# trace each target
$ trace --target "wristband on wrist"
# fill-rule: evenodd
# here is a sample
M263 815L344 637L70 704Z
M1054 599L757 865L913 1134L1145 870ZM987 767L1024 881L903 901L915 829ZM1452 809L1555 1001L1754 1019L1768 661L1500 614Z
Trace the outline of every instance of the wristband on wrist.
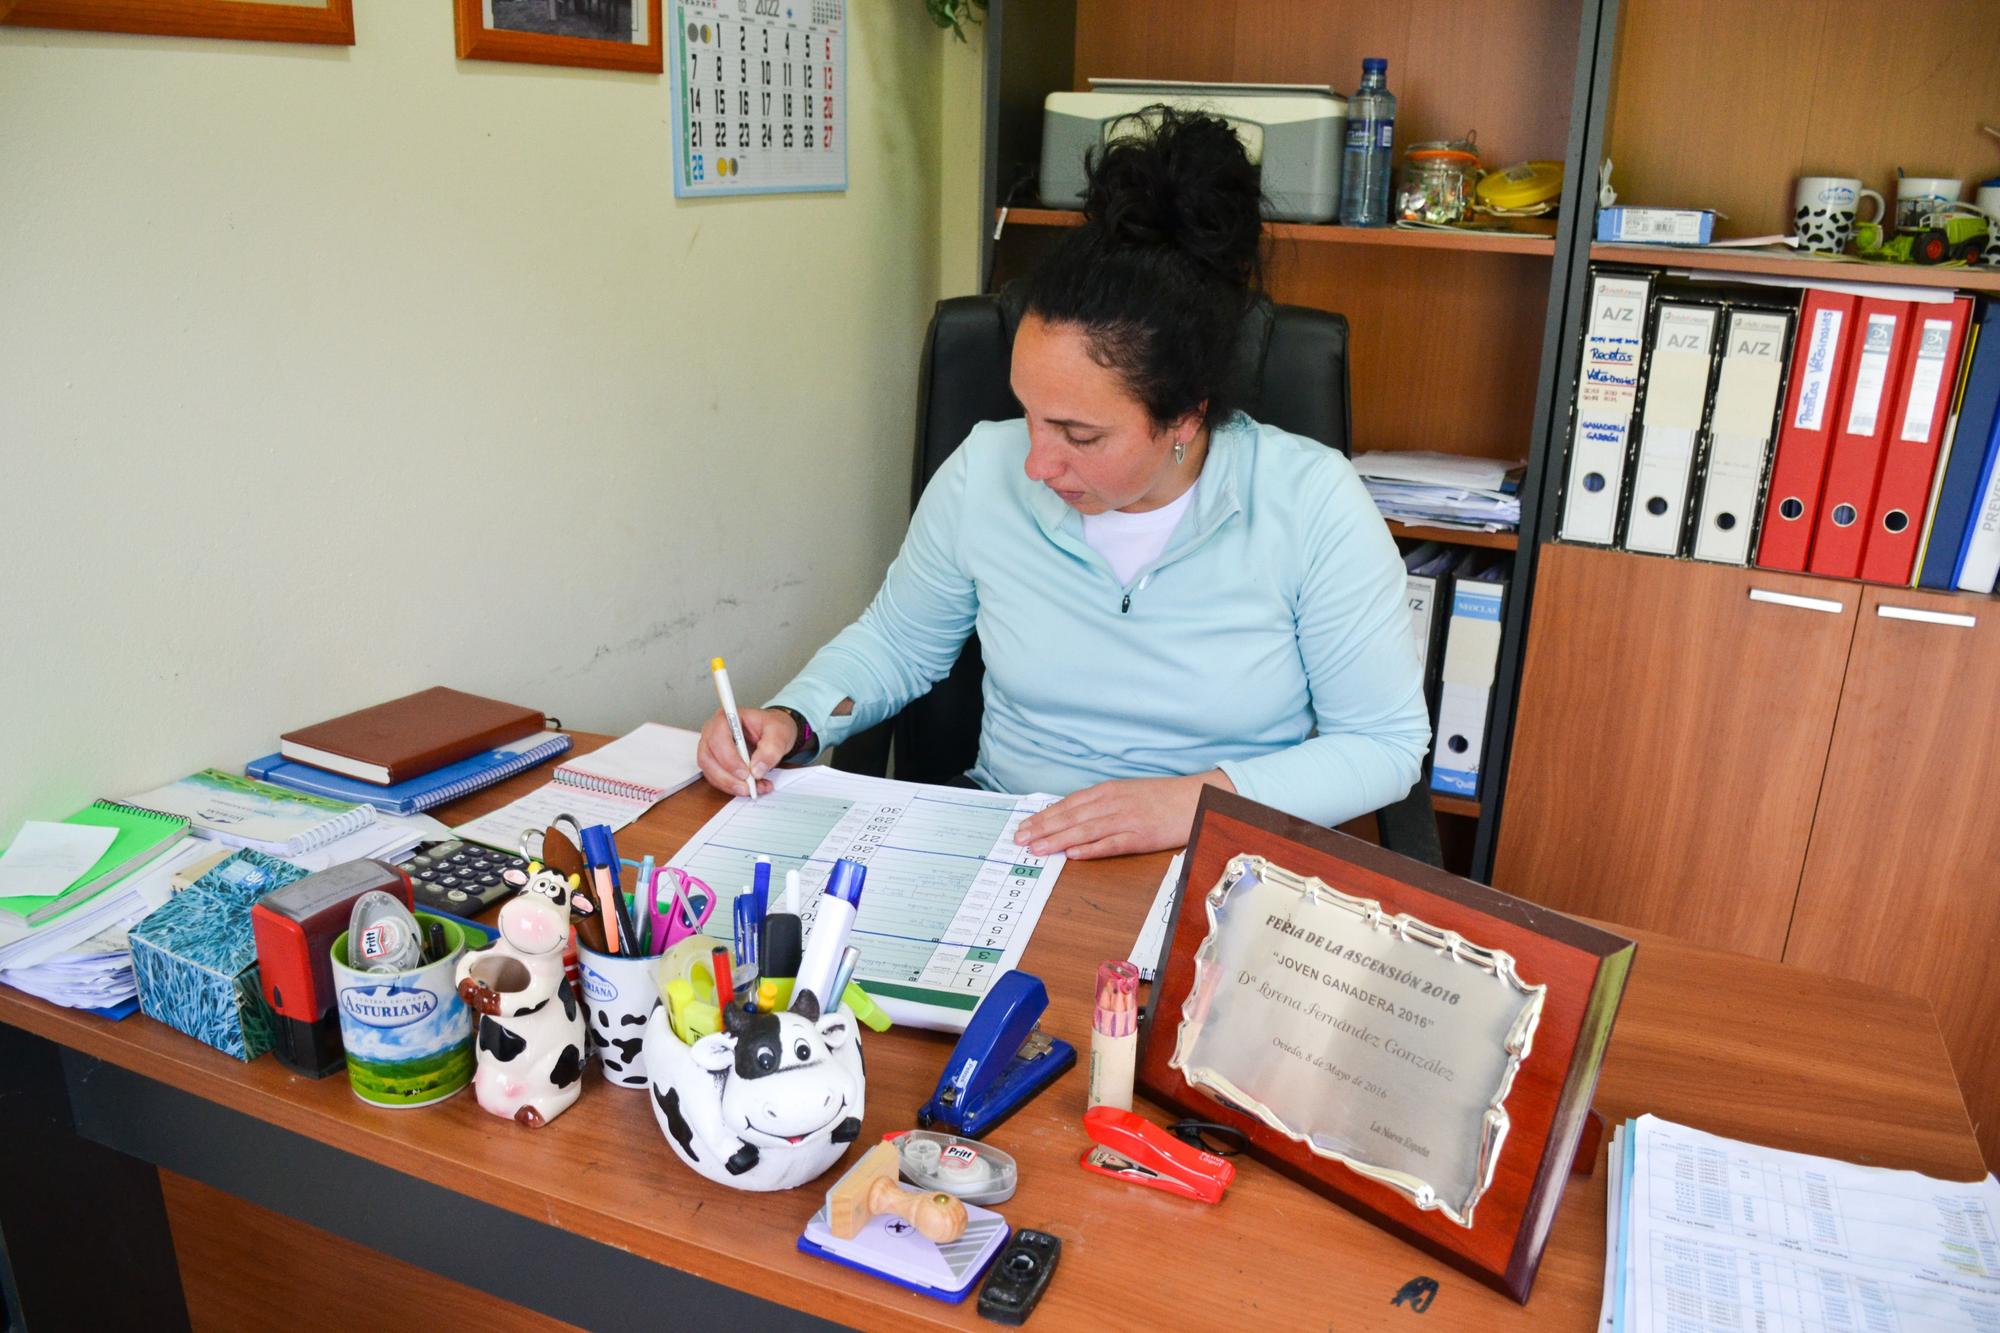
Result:
M814 757L819 749L819 743L813 728L804 716L796 710L782 705L776 705L774 710L785 714L794 720L798 733L796 743L780 762L787 764Z

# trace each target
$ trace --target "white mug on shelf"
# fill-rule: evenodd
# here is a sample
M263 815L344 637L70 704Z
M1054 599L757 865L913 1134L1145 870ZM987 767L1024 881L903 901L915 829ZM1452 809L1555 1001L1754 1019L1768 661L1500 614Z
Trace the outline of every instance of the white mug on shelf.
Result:
M1965 183L1959 179L1906 176L1898 179L1895 218L1896 231L1905 231L1917 228L1925 216L1941 205L1959 201Z
M1853 239L1860 199L1869 198L1875 201L1875 212L1870 221L1881 221L1886 211L1886 203L1880 193L1865 189L1858 178L1807 176L1798 180L1794 196L1794 225L1802 247L1808 251L1837 254L1845 250Z
M1981 262L1987 266L2000 267L2000 178L1983 183L1975 195L1976 206L1988 217L1989 240Z

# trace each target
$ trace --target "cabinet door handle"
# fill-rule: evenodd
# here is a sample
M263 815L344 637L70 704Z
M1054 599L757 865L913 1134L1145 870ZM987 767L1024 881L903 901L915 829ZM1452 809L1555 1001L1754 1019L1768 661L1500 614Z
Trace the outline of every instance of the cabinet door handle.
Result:
M1974 628L1978 621L1974 615L1942 612L1884 604L1878 604L1878 616L1883 618L1957 627Z
M1823 613L1838 614L1844 611L1845 607L1841 601L1790 594L1754 587L1748 591L1749 600Z

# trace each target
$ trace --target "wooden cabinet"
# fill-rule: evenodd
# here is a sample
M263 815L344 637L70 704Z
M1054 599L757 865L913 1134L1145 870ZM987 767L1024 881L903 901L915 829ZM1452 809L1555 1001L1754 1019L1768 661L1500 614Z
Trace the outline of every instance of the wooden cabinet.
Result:
M1934 1005L1988 1161L2000 1164L2000 836L2000 776L1992 737L2000 712L2000 612L1993 599L1875 587L1554 544L1543 549L1494 884L1560 910L1663 932L1923 996Z
M1494 886L1562 910L1775 959L1782 958L1862 591L1854 585L1719 566L1651 559L1586 547L1551 545L1541 555Z
M2000 606L1988 600L1870 587L1864 593L1784 960L1929 998L1935 1009L1988 1163L2000 1163L2000 868L2000 766L1995 763L1995 723L2000 720Z

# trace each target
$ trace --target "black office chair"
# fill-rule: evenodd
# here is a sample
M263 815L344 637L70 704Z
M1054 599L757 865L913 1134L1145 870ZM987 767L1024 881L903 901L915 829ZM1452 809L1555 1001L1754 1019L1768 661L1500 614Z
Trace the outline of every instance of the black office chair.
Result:
M934 473L980 421L1018 418L1024 413L1010 390L1011 342L1021 314L1017 288L997 295L951 298L937 305L923 352L911 500L912 509ZM1348 453L1351 435L1346 320L1335 313L1260 300L1244 319L1235 351L1236 382L1246 389L1242 406L1253 418ZM880 776L886 773L892 748L897 778L924 783L948 782L963 775L976 762L983 711L983 663L976 633L947 677L891 719L838 745L831 763L844 771ZM1406 796L1377 813L1383 847L1437 866L1443 862L1429 790L1421 780Z

